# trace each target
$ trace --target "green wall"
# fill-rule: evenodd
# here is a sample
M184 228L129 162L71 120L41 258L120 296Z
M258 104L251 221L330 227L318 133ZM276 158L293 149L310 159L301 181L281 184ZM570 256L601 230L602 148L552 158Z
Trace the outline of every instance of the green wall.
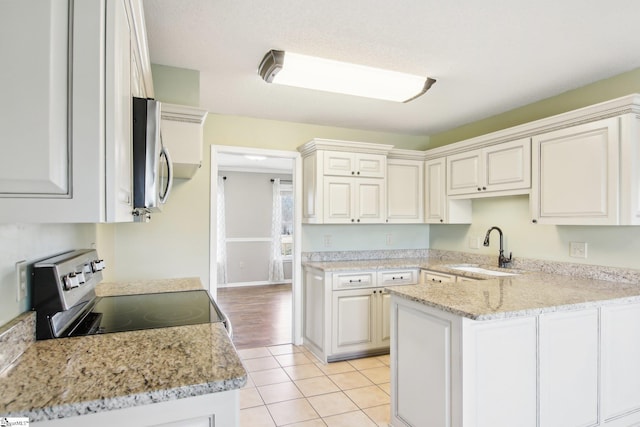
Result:
M199 71L180 68L156 64L151 64L152 75L154 86L155 98L161 101L180 105L199 106L200 98L200 75Z
M429 148L434 148L474 137L569 111L630 94L640 92L640 68L638 68L604 80L573 90L497 115L430 136Z

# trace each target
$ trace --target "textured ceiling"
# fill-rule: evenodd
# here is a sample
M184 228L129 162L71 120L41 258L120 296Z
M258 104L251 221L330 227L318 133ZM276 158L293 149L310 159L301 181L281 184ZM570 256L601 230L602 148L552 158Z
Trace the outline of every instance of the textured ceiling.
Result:
M201 106L214 113L421 135L433 134L493 115L636 68L640 66L640 38L637 33L640 0L490 0L486 1L458 0L322 0L271 0L144 0L151 59L153 63L201 71ZM433 77L438 81L424 96L405 104L395 103L268 84L261 80L256 71L262 57L269 49L279 49Z

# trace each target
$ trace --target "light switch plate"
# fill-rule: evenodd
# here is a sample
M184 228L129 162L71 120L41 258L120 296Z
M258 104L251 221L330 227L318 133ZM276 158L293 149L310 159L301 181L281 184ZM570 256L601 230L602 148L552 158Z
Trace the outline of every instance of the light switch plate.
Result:
M480 237L474 236L470 237L469 238L469 248L472 249L479 249L480 245Z
M587 259L587 248L588 246L586 242L570 242L570 255L571 257Z

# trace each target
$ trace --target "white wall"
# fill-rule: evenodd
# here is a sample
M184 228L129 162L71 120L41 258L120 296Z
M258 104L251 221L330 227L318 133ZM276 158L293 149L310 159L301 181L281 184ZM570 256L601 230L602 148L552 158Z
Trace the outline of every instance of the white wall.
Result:
M226 235L227 239L239 238L244 239L271 238L272 198L273 183L269 180L276 178L291 180L291 175L282 175L278 174L222 171L218 174L228 177L225 183L225 203ZM227 271L228 283L260 282L269 281L270 242L243 242L227 242ZM291 279L290 275L285 279Z
M505 234L505 250L513 252L514 257L518 257L639 269L640 265L638 258L640 251L640 227L584 226L560 226L533 224L530 220L528 195L485 199L477 199L473 201L473 212L472 225L432 225L430 229L430 248L435 249L450 250L493 255L498 255L499 242L497 232L492 232L490 248L482 247L482 241L487 230L492 226L499 226ZM584 242L588 244L587 259L569 257L569 242ZM480 249L469 248L469 239L480 239Z
M0 325L3 325L20 314L30 309L30 287L31 281L29 276L27 299L20 301L15 300L17 295L15 281L15 262L25 259L29 264L71 250L89 248L96 242L96 227L92 224L71 225L67 224L56 225L46 224L0 224L0 296Z

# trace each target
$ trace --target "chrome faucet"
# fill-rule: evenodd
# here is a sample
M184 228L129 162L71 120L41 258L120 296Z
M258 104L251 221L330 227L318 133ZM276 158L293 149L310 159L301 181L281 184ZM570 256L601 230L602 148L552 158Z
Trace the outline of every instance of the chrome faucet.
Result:
M484 241L483 246L488 247L490 243L490 235L491 231L496 230L499 232L500 244L499 256L498 263L500 268L506 268L512 261L512 253L510 252L509 258L504 257L503 242L503 233L501 229L493 225L487 232Z

